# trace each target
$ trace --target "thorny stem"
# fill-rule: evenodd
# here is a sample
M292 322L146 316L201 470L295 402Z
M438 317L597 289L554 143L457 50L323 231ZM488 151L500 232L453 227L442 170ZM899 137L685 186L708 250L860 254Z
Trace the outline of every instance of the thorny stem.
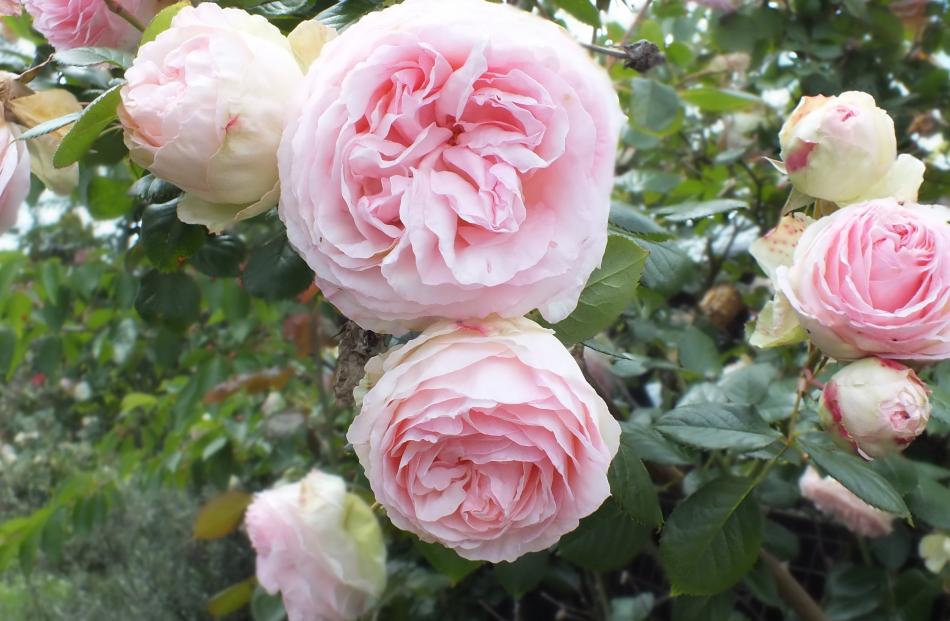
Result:
M764 562L775 580L778 591L783 600L790 606L803 621L828 621L827 617L817 603L780 561L763 549L760 553L760 557Z

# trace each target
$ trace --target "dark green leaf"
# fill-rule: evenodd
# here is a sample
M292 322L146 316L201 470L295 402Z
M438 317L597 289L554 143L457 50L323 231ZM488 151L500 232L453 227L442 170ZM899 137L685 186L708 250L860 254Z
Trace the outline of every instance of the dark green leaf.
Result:
M918 484L918 488L909 494L907 500L914 516L936 528L950 530L950 490L944 485L930 478L920 477Z
M681 113L681 103L679 97L674 89L668 85L646 78L637 77L632 80L632 87L630 115L631 123L641 130L660 135L670 130Z
M649 474L636 451L636 440L628 428L623 427L618 452L611 463L608 472L612 499L622 510L639 523L649 526L659 526L664 519L659 503L656 489Z
M242 276L244 286L251 295L268 299L288 298L298 294L307 289L313 281L313 274L307 265L296 253L287 240L285 234L281 234L252 251Z
M343 29L356 21L365 14L379 8L379 3L373 0L339 0L337 3L319 13L316 18L328 26L337 30Z
M135 307L140 316L147 321L159 323L178 329L184 329L199 318L201 294L197 284L190 276L182 272L164 273L152 269L143 279L135 303Z
M126 214L132 209L133 199L128 193L130 185L128 179L116 179L97 175L90 180L87 192L87 207L91 216L98 220L111 220Z
M673 621L722 621L729 620L733 607L733 593L723 593L712 597L692 596L678 596L673 601Z
M571 344L588 339L608 327L635 298L640 275L648 254L630 239L620 235L610 235L601 266L592 273L580 297L577 307L571 315L554 326L558 338L567 344Z
M186 224L180 221L177 215L177 200L168 203L148 206L143 215L141 241L146 255L155 267L163 271L177 270L185 259L193 255L203 244L207 235L205 228L199 225Z
M862 460L844 452L833 444L831 440L821 434L811 434L797 439L800 445L817 465L827 473L869 504L885 511L904 517L909 516L909 511L902 497L887 480L876 472Z
M481 561L473 561L462 558L454 551L439 544L424 542L416 539L415 546L426 559L436 570L445 575L455 584L478 569L484 563Z
M0 380L6 377L12 364L16 348L17 339L15 333L8 327L0 325Z
M666 295L679 291L684 284L695 271L695 265L691 259L672 242L656 242L645 239L638 239L636 243L649 252L643 271L643 284L652 289Z
M683 465L691 463L690 454L681 446L669 440L654 429L638 423L629 421L619 423L623 431L636 454L645 461L673 465Z
M116 112L120 99L121 82L108 89L86 107L79 118L66 135L57 149L53 157L53 164L58 168L66 167L78 161L89 149L103 130L117 118Z
M210 236L190 260L191 265L201 272L212 277L237 277L240 273L240 267L246 255L246 248L242 240L237 235L225 234Z
M655 428L664 434L680 442L705 449L733 449L744 451L759 449L769 445L781 437L780 433L772 428L746 406L731 404L721 404L709 403L681 406L663 415L655 424Z
M181 194L181 190L170 183L150 174L146 174L135 182L129 190L130 195L137 197L146 203L166 203L172 200Z
M757 404L763 401L772 389L781 389L781 385L775 385L776 369L768 364L760 363L746 366L732 372L722 378L720 385L728 399L733 403L746 404Z
M577 528L563 537L558 545L559 555L584 568L594 571L609 571L617 569L629 563L650 538L651 527L639 524L630 517L609 497L596 512L582 520Z
M270 595L263 590L259 586L255 591L251 601L251 616L254 621L284 621L286 614L280 594Z
M751 495L752 481L743 478L723 477L708 483L677 506L667 521L660 544L660 557L673 591L678 594L711 595L721 592L738 582L753 566L758 556L762 541L763 520L758 507Z
M520 598L535 588L543 578L548 566L548 554L545 550L525 555L510 563L502 562L495 565L494 570L494 576L505 590L516 599Z

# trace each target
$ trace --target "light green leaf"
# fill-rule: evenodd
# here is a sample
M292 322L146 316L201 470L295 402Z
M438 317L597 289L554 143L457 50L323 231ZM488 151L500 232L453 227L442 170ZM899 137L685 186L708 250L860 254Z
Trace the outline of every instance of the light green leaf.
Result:
M711 595L721 592L737 583L753 566L758 556L762 541L763 519L752 495L753 482L743 478L723 477L708 483L677 506L667 521L660 544L660 558L674 594Z
M83 67L101 64L110 64L123 69L127 68L132 64L133 56L126 52L110 48L96 47L80 47L54 53L54 59L58 64Z
M596 28L600 26L600 14L596 7L588 0L554 0L555 4L577 19Z
M139 43L140 48L144 45L154 40L157 36L170 27L172 20L176 14L186 7L191 6L190 2L185 1L181 1L177 3L167 7L158 13L146 27L143 33Z
M52 119L39 124L21 133L18 137L19 140L29 140L49 134L67 125L76 121L81 115L81 113L72 113Z
M765 104L760 98L752 94L739 91L703 86L680 91L679 96L683 101L696 106L702 110L712 112L734 112Z
M53 157L53 165L58 168L66 167L78 161L89 149L99 136L103 130L117 118L116 112L120 99L121 82L108 89L86 107L76 122L63 139Z
M687 202L656 208L650 211L664 216L666 220L678 222L705 217L716 214L733 211L737 209L745 209L748 204L744 201L733 199L715 199L701 202Z
M676 122L682 113L682 104L675 90L670 86L651 79L637 77L632 80L632 89L630 109L630 119L632 124L643 131L657 135L663 135L675 129Z
M660 432L682 443L706 449L731 449L746 451L764 448L782 436L778 431L770 427L746 405L708 403L681 406L663 415L654 426Z
M227 616L243 608L249 604L254 593L257 583L255 578L252 577L230 586L214 595L207 603L207 609L211 616L217 619Z

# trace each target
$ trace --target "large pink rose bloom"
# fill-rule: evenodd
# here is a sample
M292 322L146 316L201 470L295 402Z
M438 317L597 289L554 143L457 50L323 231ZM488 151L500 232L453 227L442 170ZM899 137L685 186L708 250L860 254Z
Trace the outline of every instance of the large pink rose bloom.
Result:
M279 486L256 495L245 516L247 531L257 555L257 578L262 587L270 593L280 592L290 621L349 621L366 613L384 590L386 578L384 545L378 522L369 507L357 496L347 493L340 477L314 470L300 482Z
M790 266L776 268L777 286L788 299L811 338L827 355L840 360L851 360L871 355L893 359L932 361L950 359L950 209L937 205L904 204L892 199L879 199L846 207L810 225L798 241Z
M284 133L279 154L281 189L280 213L292 244L316 273L316 282L332 303L364 328L396 333L422 328L436 318L519 316L537 307L552 323L568 315L603 253L616 147L622 115L610 80L568 33L550 22L514 8L478 0L410 0L365 17L326 46L309 71L297 111Z
M94 46L133 50L142 34L127 21L111 11L104 0L23 0L24 6L33 19L33 26L59 51L80 47ZM164 0L115 0L117 4L144 23L148 23L168 1Z
M25 142L17 140L11 125L0 118L0 234L11 228L16 224L19 209L29 193L30 185L30 159Z
M821 512L826 514L853 532L866 537L873 538L889 535L892 531L893 515L880 510L866 503L831 476L821 476L815 468L808 466L799 481L799 486L802 496L810 500Z
M377 497L395 526L415 533L425 541L442 543L466 559L511 562L523 554L547 548L578 525L580 519L596 510L610 493L606 470L619 445L620 426L608 413L606 405L585 380L574 359L551 332L526 319L437 323L407 344L370 360L358 397L363 390L361 410L347 433Z

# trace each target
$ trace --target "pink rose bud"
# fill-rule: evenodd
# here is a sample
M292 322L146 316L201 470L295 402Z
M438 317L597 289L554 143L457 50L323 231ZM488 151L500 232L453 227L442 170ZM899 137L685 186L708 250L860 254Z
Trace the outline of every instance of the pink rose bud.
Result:
M800 479L799 484L801 495L810 500L818 509L857 534L872 538L882 537L891 534L894 516L869 505L854 494L838 481L829 476L822 477L814 467L808 466Z
M423 328L437 318L462 319L497 314L513 318L538 308L547 320L555 323L571 313L592 270L600 263L605 246L617 140L623 117L611 80L566 31L546 20L516 8L482 0L409 0L366 16L330 42L311 67L280 147L282 191L279 212L294 247L314 271L319 288L340 311L366 329L397 333Z
M59 51L82 47L104 47L133 51L142 33L125 19L110 9L105 0L23 0L23 4L33 19L33 27L45 37ZM170 0L116 0L116 4L142 23L146 25L163 6L170 4Z
M16 224L19 209L29 193L30 185L30 159L25 142L17 140L12 125L0 118L0 234L11 228Z
M264 19L241 10L204 3L194 8L186 7L174 17L170 28L142 47L126 74L127 84L122 87L119 117L125 129L125 141L135 162L188 193L179 205L179 218L186 222L202 224L217 232L240 219L250 218L275 206L278 196L277 149L289 104L299 89L303 74L290 44L277 28Z
M933 361L950 359L950 210L945 206L906 204L890 199L881 199L846 207L809 225L795 247L791 265L779 265L774 272L777 288L785 295L813 342L828 355L839 360L852 360L875 355L891 359Z
M867 459L881 457L901 451L925 430L932 409L928 398L929 390L913 370L897 362L875 358L868 358L848 365L832 376L823 391L819 412L821 422L839 444L850 447Z
M281 591L289 621L345 621L355 619L366 613L384 591L386 579L385 559L386 553L378 521L367 504L357 496L346 492L343 479L315 470L300 482L279 486L256 495L246 514L245 520L248 534L257 553L257 580L271 594Z
M816 96L803 98L780 130L781 156L790 179L795 188L806 195L838 203L849 203L872 198L891 196L907 200L916 200L917 192L923 178L924 164L910 156L903 156L897 160L895 132L893 122L886 112L878 107L871 96L863 92L849 91L835 97Z
M416 533L422 539L452 548L461 556L472 560L513 561L525 553L543 550L577 527L580 519L596 510L610 493L606 471L619 446L620 429L572 357L551 332L524 318L437 323L406 344L368 361L365 381L355 392L362 408L347 433L378 500L396 527Z

